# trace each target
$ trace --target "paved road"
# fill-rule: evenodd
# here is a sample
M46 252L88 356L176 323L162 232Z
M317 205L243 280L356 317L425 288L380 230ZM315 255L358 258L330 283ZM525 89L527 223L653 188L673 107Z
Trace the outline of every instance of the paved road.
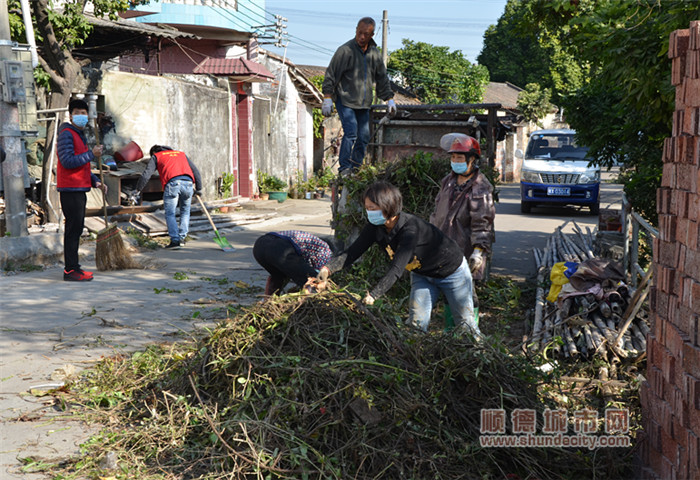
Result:
M496 209L496 242L493 247L492 273L503 275L511 275L522 282L535 276L535 266L532 248L544 248L549 237L557 227L569 220L569 224L562 230L566 233L572 231L574 220L583 230L587 226L592 230L597 227L598 217L590 214L588 208L568 207L534 207L529 215L520 212L520 195L519 184L507 184L499 186L499 202ZM601 186L601 208L620 208L622 199L622 184L604 183ZM612 177L608 173L607 178Z
M214 320L226 318L227 305L257 301L268 275L252 258L252 245L257 237L269 231L299 229L322 235L330 235L330 201L323 200L289 200L282 204L278 216L261 224L224 230L223 234L237 250L226 254L212 241L211 233L187 244L185 249L173 251L161 249L150 252L141 259L153 262L151 269L108 272L96 272L93 282L75 283L62 281L62 266L56 265L41 271L4 275L0 273L0 425L0 479L40 480L44 475L21 472L18 459L31 456L52 460L79 454L79 444L85 441L93 429L79 421L65 421L61 412L51 404L51 398L27 395L31 388L59 382L65 370L80 370L99 360L102 355L111 355L123 350L132 351L152 342L168 342L187 337L191 330L214 324ZM94 242L84 250L83 265L87 270L94 266Z

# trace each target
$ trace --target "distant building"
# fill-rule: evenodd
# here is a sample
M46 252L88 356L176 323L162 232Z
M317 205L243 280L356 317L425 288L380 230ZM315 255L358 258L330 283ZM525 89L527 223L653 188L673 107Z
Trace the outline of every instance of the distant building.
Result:
M305 178L313 172L313 106L320 106L321 94L293 64L259 48L258 40L268 39L270 16L265 10L265 0L161 0L134 7L121 15L138 23L164 25L190 34L194 37L168 42L158 42L152 50L120 57L119 67L121 71L153 75L180 75L189 80L217 88L225 88L230 98L229 104L230 139L228 148L220 153L230 157L228 170L236 176L234 195L252 199L257 193L256 177L258 169L289 181L301 171ZM188 112L180 112L183 119L188 117ZM219 131L213 127L212 134Z

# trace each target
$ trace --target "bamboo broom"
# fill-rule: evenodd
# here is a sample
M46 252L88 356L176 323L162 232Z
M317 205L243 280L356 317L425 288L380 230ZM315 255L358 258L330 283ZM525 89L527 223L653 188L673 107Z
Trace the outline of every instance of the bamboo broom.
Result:
M125 246L119 229L116 224L108 224L106 201L106 195L104 189L101 189L103 201L103 212L105 225L105 229L98 232L96 243L96 263L97 269L101 271L130 269L139 267L138 263L134 261ZM98 165L100 176L100 183L105 186L101 154L98 158ZM100 142L98 126L95 118L94 128L95 132L96 144Z

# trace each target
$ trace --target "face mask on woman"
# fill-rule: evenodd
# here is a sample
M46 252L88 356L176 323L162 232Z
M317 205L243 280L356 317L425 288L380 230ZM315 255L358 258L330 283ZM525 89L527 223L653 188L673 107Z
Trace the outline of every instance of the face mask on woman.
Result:
M451 168L457 175L466 173L468 165L466 162L451 162Z
M383 215L381 210L366 210L368 221L372 224L378 226L386 224L386 219Z

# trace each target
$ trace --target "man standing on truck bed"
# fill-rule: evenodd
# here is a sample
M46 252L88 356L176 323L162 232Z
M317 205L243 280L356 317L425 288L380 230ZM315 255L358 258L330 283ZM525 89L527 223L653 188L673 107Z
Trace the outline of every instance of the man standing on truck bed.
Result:
M322 114L330 117L334 100L344 132L339 154L339 174L348 174L360 167L363 161L366 148L370 138L369 119L370 110L373 100L373 89L376 83L376 92L378 97L387 102L388 113L393 114L397 111L385 66L376 44L372 38L374 34L375 22L371 17L363 17L357 24L355 38L340 46L335 53L326 71L322 89L324 96Z

